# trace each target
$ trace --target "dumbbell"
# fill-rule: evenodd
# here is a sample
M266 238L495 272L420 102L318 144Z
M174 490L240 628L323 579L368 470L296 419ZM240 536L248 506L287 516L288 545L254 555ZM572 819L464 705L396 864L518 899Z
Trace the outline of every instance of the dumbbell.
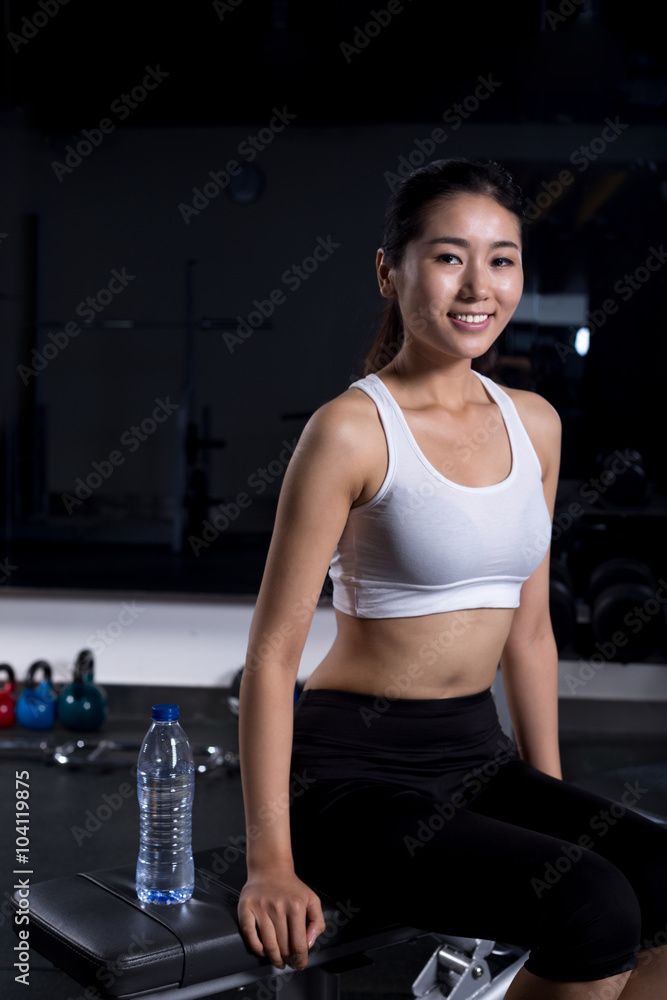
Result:
M610 659L626 662L644 659L654 652L663 639L665 631L665 607L667 600L667 588L663 600L658 599L660 593L652 572L646 563L629 557L618 557L606 561L596 567L591 574L588 591L593 635Z
M569 573L564 563L553 559L550 564L549 599L550 614L555 640L559 652L565 648L571 641L574 633L576 618L576 610L573 584Z

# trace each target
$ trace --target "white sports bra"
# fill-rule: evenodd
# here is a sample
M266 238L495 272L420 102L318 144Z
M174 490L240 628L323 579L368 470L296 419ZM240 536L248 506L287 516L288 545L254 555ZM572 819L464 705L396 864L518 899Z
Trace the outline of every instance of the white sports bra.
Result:
M400 407L380 378L374 373L352 384L374 399L387 438L388 466L383 484L372 500L352 509L330 565L334 607L358 618L408 617L475 608L518 608L522 584L540 564L550 545L551 524L542 484L540 462L511 398L492 380L475 372L501 412L511 445L512 465L507 479L485 487L469 487L449 481L430 464L418 446Z

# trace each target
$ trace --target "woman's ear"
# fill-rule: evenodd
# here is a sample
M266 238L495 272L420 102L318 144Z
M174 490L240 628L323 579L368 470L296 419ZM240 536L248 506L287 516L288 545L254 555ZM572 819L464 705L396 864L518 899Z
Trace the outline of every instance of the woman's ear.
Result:
M393 270L387 263L384 250L381 248L377 250L376 261L376 268L380 292L383 297L389 298L396 297L397 293L393 280Z

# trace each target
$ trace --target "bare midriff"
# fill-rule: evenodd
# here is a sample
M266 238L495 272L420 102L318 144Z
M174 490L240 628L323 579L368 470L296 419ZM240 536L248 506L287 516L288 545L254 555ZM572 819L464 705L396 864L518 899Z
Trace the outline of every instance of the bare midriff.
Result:
M495 679L501 654L510 629L515 608L483 608L448 612L415 617L382 619L361 619L336 611L338 632L331 649L306 682L305 689L334 689L391 698L430 699L467 696L488 689Z

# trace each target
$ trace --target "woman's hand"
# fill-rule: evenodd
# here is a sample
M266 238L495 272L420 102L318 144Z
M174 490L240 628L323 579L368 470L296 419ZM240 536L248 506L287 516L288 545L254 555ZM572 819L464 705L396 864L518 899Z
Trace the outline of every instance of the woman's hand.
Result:
M297 971L305 968L308 958L308 950L325 927L320 898L292 872L277 872L264 875L251 875L241 892L238 907L238 913L241 930L250 949L270 960L273 966L282 969L286 964Z

